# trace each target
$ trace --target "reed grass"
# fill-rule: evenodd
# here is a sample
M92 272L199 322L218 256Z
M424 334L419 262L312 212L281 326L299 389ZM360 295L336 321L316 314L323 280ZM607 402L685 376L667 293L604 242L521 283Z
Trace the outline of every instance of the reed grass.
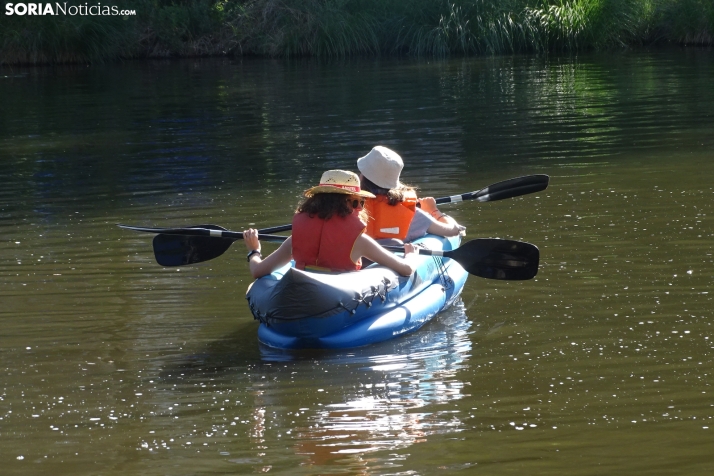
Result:
M0 63L12 64L23 63L37 64L44 63L86 62L119 56L127 40L127 33L121 19L109 18L101 22L95 21L90 17L7 17L0 21Z
M432 56L599 50L665 43L692 45L714 45L714 1L710 0L238 0L129 0L116 3L123 9L135 9L136 17L40 16L7 16L0 12L0 64L82 62L92 62L123 58L228 55L301 56L401 55Z
M679 44L688 45L714 45L714 1L710 0L660 0L658 4L657 19L658 36L662 37Z

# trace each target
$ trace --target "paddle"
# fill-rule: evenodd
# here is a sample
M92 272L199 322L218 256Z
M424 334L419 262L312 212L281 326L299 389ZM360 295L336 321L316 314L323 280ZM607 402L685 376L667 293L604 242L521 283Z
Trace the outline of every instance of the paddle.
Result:
M217 225L201 225L179 228L159 228L118 225L122 228L159 234L154 238L154 249L157 262L164 266L178 266L206 261L222 255L235 240L242 239L242 233L230 231ZM549 179L548 175L529 175L515 178L496 183L477 191L436 199L436 204L461 202L467 200L477 200L481 202L501 200L544 190L548 185ZM292 224L287 224L259 230L259 239L266 241L280 242L287 238L269 234L292 230ZM524 275L533 274L525 278L493 278L497 279L528 279L537 273L537 257L534 271L526 266L529 271ZM480 276L487 272L484 268L477 273L472 273ZM516 275L512 271L509 276Z
M447 197L435 198L436 204L453 203L474 199L480 202L494 201L542 191L548 186L550 176L541 174L518 177L493 184L478 191L471 192ZM222 227L215 225L199 225L187 227L171 228L136 227L118 224L122 228L153 233L230 238L234 240L242 239L242 233L229 231ZM258 230L259 233L268 234L292 230L292 224L286 224ZM269 238L265 238L269 241L276 241Z
M539 252L537 247L529 243L509 240L493 239L474 239L454 250L439 251L418 248L418 254L444 257L452 259L462 265L467 272L483 278L505 280L524 280L533 278L538 272ZM178 266L197 263L210 260L223 254L235 240L242 238L242 232L233 232L214 225L208 225L201 227L173 228L155 228L118 225L122 228L137 231L158 233L152 242L157 263L164 266ZM259 238L266 241L281 242L288 237L266 234L259 234ZM403 252L405 248L398 246L384 246L391 251Z
M435 200L437 204L450 203L456 203L468 200L476 200L480 202L496 201L541 191L547 188L549 181L549 176L542 174L532 175L519 177L495 183L480 190L459 195L438 198Z
M549 176L544 174L538 174L513 178L492 184L480 190L457 195L439 198L435 199L436 204L452 203L456 203L469 200L475 200L482 202L495 201L538 192L547 189L549 182ZM273 233L291 230L293 225L281 225L269 229L259 230L260 232ZM416 205L420 208L420 203Z
M506 280L527 280L533 278L538 273L539 259L539 249L534 245L526 242L498 239L474 239L465 243L457 249L445 251L440 251L418 248L418 254L424 255L441 256L452 259L460 264L470 274L489 279ZM384 246L384 248L393 251L403 251L404 247L394 246Z
M217 225L202 225L180 228L165 228L141 227L118 224L120 228L141 232L158 233L152 242L157 262L163 266L178 266L207 261L222 255L231 245L235 241L243 238L243 233L230 231ZM272 242L283 242L287 237L278 235L265 234L265 233L284 231L282 226L259 230L259 239Z
M538 192L547 189L549 182L549 176L544 174L538 174L513 178L492 184L480 190L457 195L439 198L435 199L436 204L452 203L456 203L469 200L475 200L482 202L495 201ZM267 233L274 233L282 231L287 231L292 229L292 225L283 225L260 231ZM420 208L420 203L416 205Z

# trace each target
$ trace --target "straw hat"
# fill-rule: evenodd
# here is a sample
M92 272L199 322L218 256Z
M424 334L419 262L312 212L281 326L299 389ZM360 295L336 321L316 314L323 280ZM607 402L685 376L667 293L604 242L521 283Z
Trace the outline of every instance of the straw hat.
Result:
M322 174L319 185L311 188L305 191L304 195L308 197L318 193L336 193L350 195L356 195L368 198L375 198L375 195L369 192L361 190L359 176L353 172L341 170L328 170Z
M383 146L375 146L366 156L362 157L357 160L357 166L363 176L381 188L390 189L396 189L399 185L399 177L404 165L400 156L395 152Z

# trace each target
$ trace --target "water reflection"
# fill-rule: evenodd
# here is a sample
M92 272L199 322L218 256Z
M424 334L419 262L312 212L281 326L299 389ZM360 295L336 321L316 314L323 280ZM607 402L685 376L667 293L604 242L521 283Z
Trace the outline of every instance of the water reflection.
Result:
M184 402L183 410L220 409L218 414L227 415L197 437L190 432L174 439L183 448L222 440L234 464L262 465L266 453L276 453L276 441L287 440L305 467L319 467L338 463L353 468L362 467L364 455L383 450L398 450L423 441L430 435L458 432L463 429L457 411L439 405L464 398L467 386L457 375L468 366L471 347L471 324L460 301L419 331L390 342L347 351L308 351L290 352L261 347L257 357L246 351L244 339L238 335L208 344L203 350L172 361L161 373L161 386L182 389L174 398L173 415L182 416L178 402ZM237 458L235 446L230 443L234 427L247 425L245 429L253 451L239 451L241 457ZM198 387L212 390L214 397L212 402Z
M479 58L435 63L391 62L385 65L362 60L331 65L312 63L198 61L131 63L120 67L59 67L54 81L48 83L41 68L21 80L9 80L0 91L0 148L8 160L0 174L1 194L19 194L42 213L59 214L78 197L118 208L135 205L156 205L156 195L166 195L164 206L203 206L199 191L234 186L239 189L260 185L264 192L296 197L326 168L352 167L356 158L379 142L396 148L408 162L404 178L425 187L437 187L449 194L466 191L455 188L456 178L476 167L481 173L529 162L548 161L575 163L609 160L635 148L638 154L666 143L669 150L688 143L697 132L706 132L707 103L697 99L711 97L705 53L673 62L665 57L639 55L634 57L592 56L582 60L569 58Z
M345 394L342 401L325 404L307 419L307 426L296 428L296 452L306 456L308 464L319 466L347 458L354 462L361 461L364 454L382 450L396 450L424 441L427 436L438 433L457 432L463 430L457 413L450 410L437 410L432 406L463 398L465 385L457 376L458 372L466 367L471 348L469 337L471 324L467 319L463 304L460 300L456 305L440 316L438 320L417 333L381 345L327 355L320 359L321 365L330 376L330 386L356 382L353 390ZM305 358L262 348L262 359L283 361L287 358ZM357 378L335 382L334 367L343 368Z

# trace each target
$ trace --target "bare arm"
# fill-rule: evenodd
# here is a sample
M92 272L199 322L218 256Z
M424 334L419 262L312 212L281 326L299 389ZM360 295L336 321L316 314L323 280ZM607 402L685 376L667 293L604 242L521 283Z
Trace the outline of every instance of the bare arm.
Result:
M351 254L351 258L356 261L363 256L372 261L390 268L403 276L410 276L415 270L414 266L410 264L408 259L401 258L383 248L372 238L362 233L356 240ZM405 245L405 250L407 254L414 252L415 248L410 242Z
M461 228L455 220L447 215L435 213L432 215L437 221L431 224L426 232L433 234L446 237L456 236L461 232Z
M250 257L249 264L252 277L256 279L269 274L273 271L289 263L292 258L292 237L288 237L276 250L263 260L259 254L254 254ZM244 230L244 242L248 250L261 250L261 246L258 237L258 232L254 229Z
M426 197L419 200L423 211L431 215L436 221L430 225L427 231L429 233L441 236L449 237L458 235L465 228L461 226L452 218L440 212L433 197Z

